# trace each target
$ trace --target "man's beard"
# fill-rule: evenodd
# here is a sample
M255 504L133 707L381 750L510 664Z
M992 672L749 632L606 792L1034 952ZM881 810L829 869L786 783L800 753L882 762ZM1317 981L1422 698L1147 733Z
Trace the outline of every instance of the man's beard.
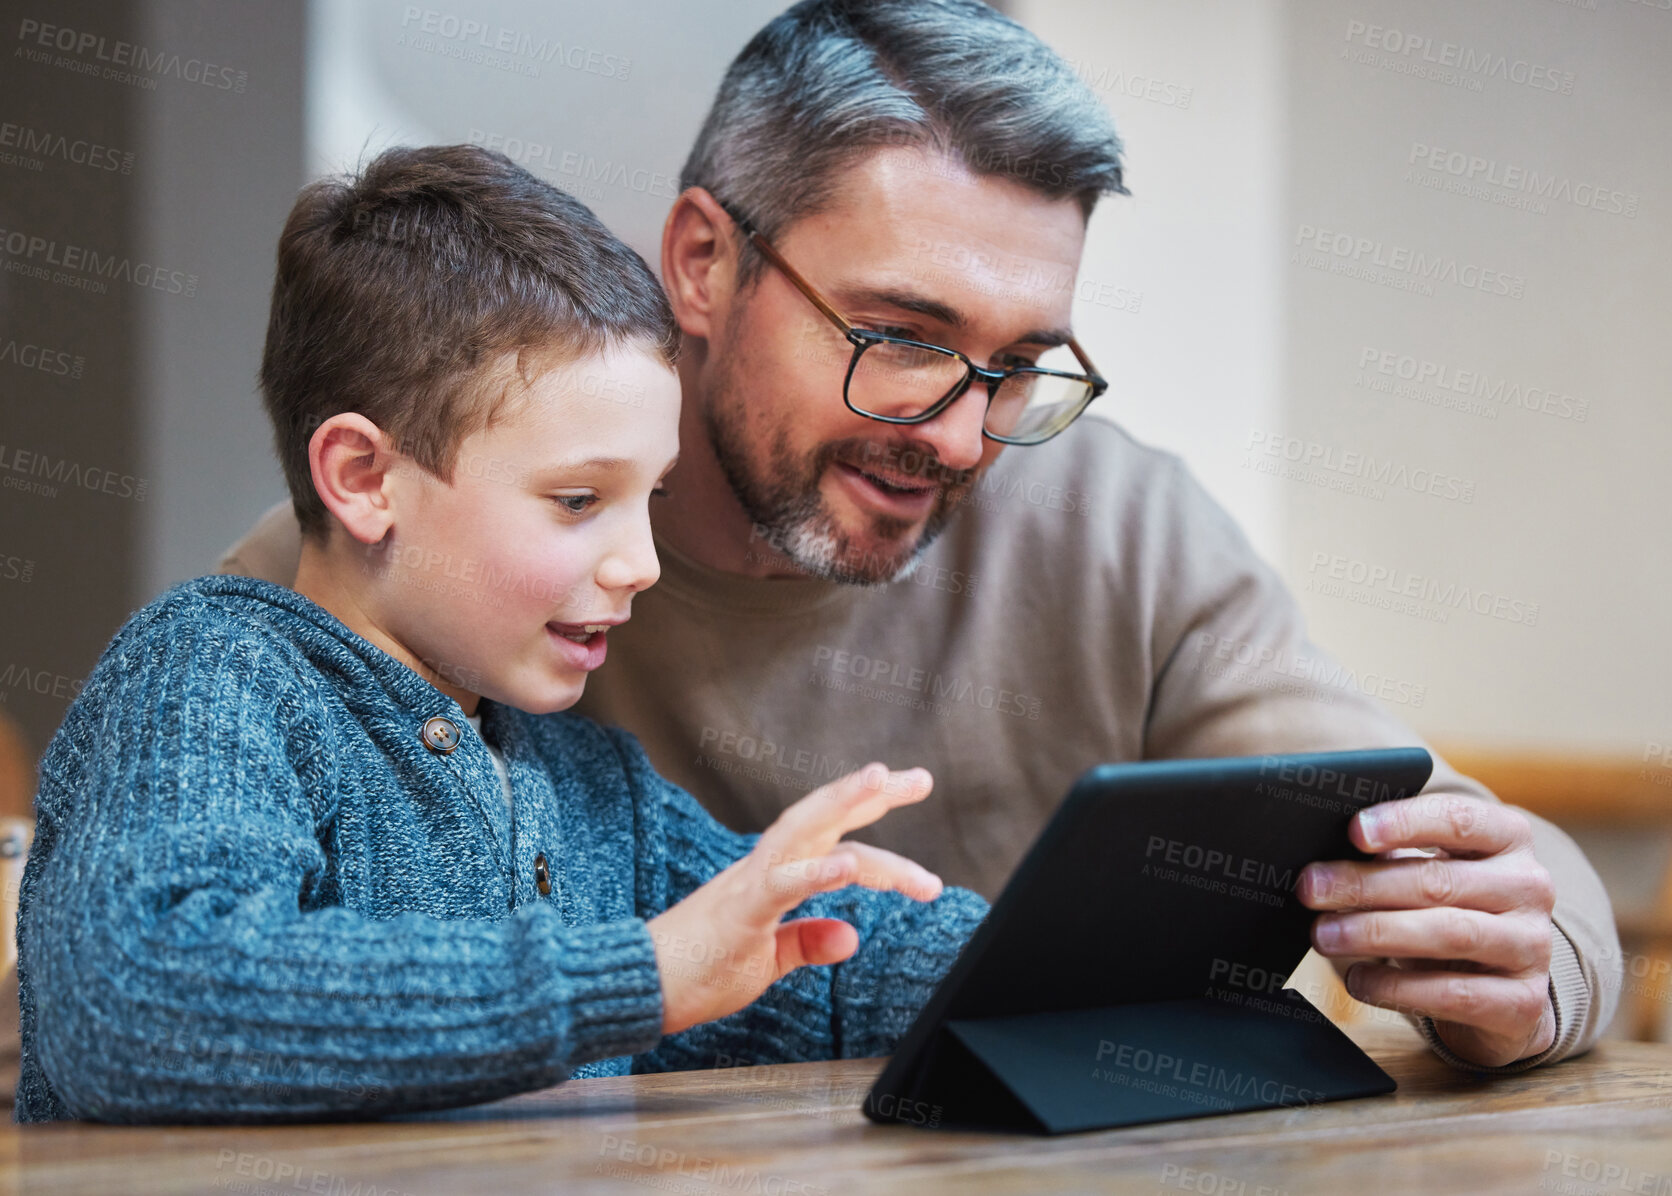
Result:
M752 522L751 542L762 542L807 574L845 584L874 585L908 576L975 481L976 470L953 471L928 456L922 469L900 470L943 485L922 531L912 540L905 540L915 522L880 516L870 517L868 528L876 540L893 545L888 548L862 548L841 527L818 487L830 463L840 460L861 468L878 453L878 441L858 437L822 444L810 457L800 458L790 449L787 425L764 430L765 460L758 460L751 451L751 439L744 415L721 400L707 404L703 419L712 450L737 499Z

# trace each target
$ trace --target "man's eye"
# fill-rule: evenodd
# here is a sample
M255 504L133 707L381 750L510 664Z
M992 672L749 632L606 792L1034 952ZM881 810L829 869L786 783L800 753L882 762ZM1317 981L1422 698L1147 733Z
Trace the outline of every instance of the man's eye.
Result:
M591 495L560 495L553 497L555 501L567 511L573 514L583 514L594 503L598 501L597 496Z
M875 325L871 326L865 326L865 330L892 337L917 341L923 339L912 329L888 325Z
M1000 356L996 364L998 368L1036 367L1037 359L1018 354L1005 354Z

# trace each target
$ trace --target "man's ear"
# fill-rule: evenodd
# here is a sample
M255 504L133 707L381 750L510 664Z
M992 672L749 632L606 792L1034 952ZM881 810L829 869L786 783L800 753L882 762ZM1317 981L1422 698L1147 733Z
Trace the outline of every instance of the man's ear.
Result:
M701 187L690 187L678 196L665 222L662 247L663 283L680 329L688 336L709 339L723 317L734 290L738 232L734 223L711 194Z
M378 544L395 521L390 482L392 468L399 459L383 430L358 413L340 413L325 420L314 432L309 442L309 462L313 484L323 504L355 540L368 545Z

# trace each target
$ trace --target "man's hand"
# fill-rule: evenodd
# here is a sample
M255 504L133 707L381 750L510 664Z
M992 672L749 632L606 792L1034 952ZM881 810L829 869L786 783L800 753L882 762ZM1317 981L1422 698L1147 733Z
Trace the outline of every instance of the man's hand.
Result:
M1362 1002L1431 1017L1442 1040L1456 1055L1482 1066L1501 1066L1543 1051L1553 1042L1557 1026L1549 995L1554 889L1549 874L1533 855L1531 826L1521 811L1473 797L1431 794L1371 806L1354 817L1349 836L1356 847L1381 859L1310 864L1302 873L1296 892L1303 905L1327 912L1314 921L1313 944L1327 957L1368 956L1395 961L1353 963L1345 978L1349 993ZM1439 849L1440 854L1416 856L1414 849Z
M895 890L924 902L940 896L942 881L917 863L878 847L841 840L846 833L874 822L894 807L923 800L932 788L931 774L921 768L896 773L875 762L814 791L784 811L760 837L755 849L647 924L655 944L664 997L664 1035L724 1016L751 1004L765 989L796 967L840 963L858 949L858 932L838 918L804 918L781 924L782 916L812 895L856 884L879 890Z

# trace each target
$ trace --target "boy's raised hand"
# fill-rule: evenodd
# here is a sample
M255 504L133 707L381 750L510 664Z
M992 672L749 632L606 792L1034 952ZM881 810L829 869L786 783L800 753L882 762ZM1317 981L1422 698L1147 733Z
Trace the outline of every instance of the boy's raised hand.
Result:
M654 942L664 996L664 1035L724 1016L747 1006L780 978L798 966L840 963L858 948L858 933L846 922L829 918L804 918L781 924L783 915L814 894L857 884L877 890L894 890L923 902L937 898L943 886L939 878L914 862L882 848L841 839L848 832L873 823L894 807L923 800L932 788L931 774L920 768L896 772L874 762L816 790L785 810L760 836L755 849L647 924Z

